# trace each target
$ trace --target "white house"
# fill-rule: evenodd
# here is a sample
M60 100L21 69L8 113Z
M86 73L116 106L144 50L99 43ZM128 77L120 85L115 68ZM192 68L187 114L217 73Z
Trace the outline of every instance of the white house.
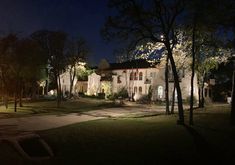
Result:
M152 100L165 100L165 69L163 65L159 63L153 65L153 64L149 63L145 60L137 60L129 61L121 63L113 63L109 64L102 59L102 64L106 67L99 66L96 73L91 74L88 78L88 86L87 93L91 95L100 93L104 93L107 95L112 93L116 93L124 87L128 92L129 97L133 97L136 101L139 98L144 95L148 95L151 89L152 95ZM180 79L180 83L182 94L183 100L190 96L190 72L186 70L181 70L179 75ZM170 95L173 91L174 85L173 76L170 71L169 80L169 91ZM197 77L195 75L194 87L195 85L194 92L194 96L198 99ZM177 92L175 94L177 97Z
M69 92L70 88L71 81L70 80L70 75L69 71L67 71L65 72L60 75L61 87L62 93L64 96L66 92ZM76 76L75 76L73 84L72 93L76 92L75 91L74 88L76 84L77 80Z

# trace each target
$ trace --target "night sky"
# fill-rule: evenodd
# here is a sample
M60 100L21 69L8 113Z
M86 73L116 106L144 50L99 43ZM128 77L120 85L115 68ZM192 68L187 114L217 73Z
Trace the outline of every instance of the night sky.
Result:
M107 16L110 15L111 10L107 6L107 0L0 0L0 18L1 22L0 27L0 34L4 35L10 32L14 32L18 33L23 36L26 36L30 34L35 31L44 29L51 30L61 30L67 32L71 37L82 36L87 40L92 52L89 58L89 62L94 65L98 63L102 58L106 58L109 62L114 62L115 58L114 59L113 51L116 46L112 43L106 43L102 38L100 34L100 30L104 23Z

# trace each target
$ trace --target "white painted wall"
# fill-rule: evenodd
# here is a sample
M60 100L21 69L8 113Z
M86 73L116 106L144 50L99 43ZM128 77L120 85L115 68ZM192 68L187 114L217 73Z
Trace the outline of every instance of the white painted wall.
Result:
M65 92L70 90L70 83L71 85L70 79L70 75L68 71L66 72L64 72L64 73L60 75L60 79L61 83L62 93L65 94ZM74 93L74 88L77 81L77 80L76 76L74 79L72 93Z

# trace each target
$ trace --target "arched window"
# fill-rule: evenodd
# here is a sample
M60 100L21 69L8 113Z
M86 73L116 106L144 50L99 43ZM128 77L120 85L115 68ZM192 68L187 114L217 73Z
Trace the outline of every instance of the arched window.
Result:
M130 80L133 80L133 72L131 72L130 75Z
M142 94L142 87L140 85L139 89L139 93Z
M139 74L139 80L143 80L143 73L141 71Z
M134 93L137 93L137 87L134 87Z
M159 86L158 89L157 93L158 91L158 98L161 99L163 98L163 87L161 86Z
M138 76L136 71L134 74L134 80L138 80Z

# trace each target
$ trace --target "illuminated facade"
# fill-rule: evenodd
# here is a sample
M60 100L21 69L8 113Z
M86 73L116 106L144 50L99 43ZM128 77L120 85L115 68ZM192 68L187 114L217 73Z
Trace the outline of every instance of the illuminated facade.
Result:
M148 95L151 91L152 95L152 100L165 100L165 70L164 66L159 63L151 64L144 60L133 60L135 61L130 61L122 63L116 63L106 64L103 60L102 63L106 66L103 68L98 66L96 73L91 74L88 78L88 84L87 95L96 95L99 93L104 93L108 95L112 93L116 93L124 87L128 92L129 97L137 100L143 96ZM190 96L190 73L186 70L182 70L179 74L183 100ZM170 71L169 76L169 95L171 100L171 94L174 88L173 77L172 73ZM196 98L198 98L197 77L195 76L194 86L195 86L194 94ZM177 93L174 94L177 96Z

